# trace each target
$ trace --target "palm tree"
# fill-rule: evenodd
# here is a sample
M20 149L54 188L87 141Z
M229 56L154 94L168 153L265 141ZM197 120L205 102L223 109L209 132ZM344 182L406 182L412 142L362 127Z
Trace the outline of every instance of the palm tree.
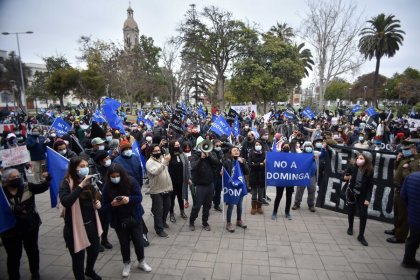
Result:
M276 36L280 38L285 42L290 44L292 42L292 38L295 37L295 34L292 27L288 26L287 23L283 23L281 24L277 22L277 24L276 25L271 27L269 33L270 34Z
M371 26L364 28L360 31L359 50L365 57L365 58L370 60L375 57L376 59L376 64L373 91L373 96L376 107L377 105L376 94L380 63L381 58L385 55L389 57L394 56L400 45L402 45L404 31L400 29L400 21L396 19L394 15L386 15L382 13L366 22Z
M304 66L304 69L305 77L308 77L309 75L309 70L311 71L313 70L312 66L314 66L314 62L312 58L313 58L312 54L310 50L311 49L305 49L305 43L301 43L301 44L295 46L298 48L299 54Z

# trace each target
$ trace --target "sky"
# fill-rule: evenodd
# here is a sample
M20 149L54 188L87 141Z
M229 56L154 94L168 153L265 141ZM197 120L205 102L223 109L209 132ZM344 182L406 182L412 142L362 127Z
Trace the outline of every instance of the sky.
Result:
M33 31L33 34L24 34L19 36L22 61L26 63L42 63L42 57L64 55L75 68L84 66L76 57L80 55L78 40L81 36L89 36L93 39L123 43L123 37L122 27L127 15L128 1L120 0L0 0L0 32L18 32ZM131 6L134 11L134 17L138 24L141 34L153 38L157 46L162 47L169 38L177 34L176 29L182 20L191 3L195 3L199 12L205 6L214 5L233 13L234 18L258 24L261 30L267 30L278 22L285 22L295 29L299 29L307 8L305 0L188 0L131 0ZM380 74L390 77L396 72L402 73L409 66L420 70L420 57L417 50L420 43L419 13L420 9L420 0L355 0L364 21L380 13L393 14L401 21L401 25L406 34L403 45L394 57L390 58L385 57L381 61ZM17 51L17 44L16 37L0 35L0 50ZM354 80L357 76L375 71L375 61L366 61L355 77L346 77L350 80ZM302 81L302 86L307 87L314 79L312 75Z

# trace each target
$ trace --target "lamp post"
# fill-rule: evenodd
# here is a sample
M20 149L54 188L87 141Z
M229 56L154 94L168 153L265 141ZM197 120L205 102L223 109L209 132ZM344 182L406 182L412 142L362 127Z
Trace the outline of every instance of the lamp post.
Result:
M23 97L25 96L25 92L24 77L22 66L22 62L20 48L19 38L19 34L33 34L33 32L31 31L27 31L25 32L2 32L2 35L10 35L15 34L16 36L18 49L19 61L20 75L22 87L21 90L21 98L23 95Z
M364 94L365 106L367 104L366 95L367 90L367 86L364 86Z
M351 98L350 100L351 92L352 88L350 86L348 90L348 94L349 106L351 103Z

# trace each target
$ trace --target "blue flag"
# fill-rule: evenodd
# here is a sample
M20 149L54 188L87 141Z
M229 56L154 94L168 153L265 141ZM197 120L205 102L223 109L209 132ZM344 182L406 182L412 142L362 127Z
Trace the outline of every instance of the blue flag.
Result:
M182 109L187 115L190 114L190 113L187 107L184 102L181 103Z
M255 139L259 139L260 137L260 135L255 127L252 127L252 130L255 134Z
M152 121L148 119L144 119L143 121L145 125L151 128L155 127L154 126L154 125L153 121Z
M10 207L10 205L4 192L2 187L0 187L0 233L2 233L14 227L16 223L16 219Z
M133 146L132 144L132 149L135 155L137 155L140 159L141 166L142 168L143 178L145 178L147 174L146 169L146 161L144 157L141 152L141 150L138 144L138 141L134 141Z
M103 105L102 104L102 109L106 118L107 121L111 128L116 129L118 129L123 135L125 132L124 127L122 122L121 117L118 116L116 112L119 107L120 107L121 103L111 98L106 98Z
M367 116L372 116L378 114L373 106L369 107L365 112L369 115Z
M307 118L312 119L316 118L315 117L315 114L311 109L310 107L307 107L302 111L302 115Z
M198 109L198 114L200 115L204 118L207 116L204 110L203 109L202 105L200 105Z
M99 109L96 109L96 110L92 117L92 120L98 123L102 123L106 122L106 120L102 113Z
M223 116L219 116L212 124L213 125L209 128L218 135L221 136L224 134L228 136L228 138L231 134L231 128L228 124Z
M213 122L217 119L216 115L211 114L213 115L212 116L211 122Z
M239 162L236 160L233 164L232 172L232 176L229 175L225 168L223 168L224 172L223 173L223 186L224 202L227 204L236 204L240 201L241 197L245 196L247 194L247 190L245 178L243 175Z
M268 152L266 155L266 185L273 186L306 186L310 185L310 180L313 170L312 171L313 161L313 153L294 153L272 152Z
M47 160L48 172L52 178L50 186L50 190L51 206L52 208L56 207L57 203L58 193L59 187L66 173L68 168L69 160L58 153L49 147L47 147Z
M273 152L277 152L277 141L275 137L274 139L272 149Z
M63 136L63 135L67 134L68 131L71 130L71 126L69 124L59 117L57 117L54 121L52 125L51 124L51 129L53 129L55 130L57 135L59 136Z
M238 117L235 117L234 123L233 126L233 133L235 138L237 138L239 136L240 132L239 120Z
M144 114L142 110L139 110L138 112L138 116L137 121L139 122L144 120Z
M361 106L358 104L357 104L353 107L352 112L353 113L355 113L361 110Z
M292 114L286 111L284 111L283 114L286 118L290 120L294 119L295 116Z

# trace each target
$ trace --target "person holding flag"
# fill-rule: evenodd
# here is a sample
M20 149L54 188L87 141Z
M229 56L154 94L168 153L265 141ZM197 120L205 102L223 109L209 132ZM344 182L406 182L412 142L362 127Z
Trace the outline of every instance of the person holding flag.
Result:
M33 279L40 279L39 270L39 263L40 259L39 255L38 242L39 228L41 224L41 220L36 208L35 199L35 195L44 192L49 189L51 178L47 172L41 173L44 180L36 184L28 182L24 182L18 169L10 168L2 171L2 189L0 192L4 191L7 201L7 205L0 205L2 207L10 207L16 222L15 226L1 233L1 238L7 254L7 267L9 279L20 279L20 261L22 253L22 247L24 247L26 252L29 263L30 271ZM0 224L6 221L1 220Z
M240 172L232 172L236 164L236 169L239 166L242 175L249 175L249 168L247 163L245 159L240 156L240 149L237 147L233 147L229 150L227 158L223 161L223 166L229 176L229 173L233 180L233 177ZM243 193L247 186L242 187L242 192L238 202L236 204L230 203L225 200L228 207L227 211L226 216L227 221L226 228L229 232L234 232L235 229L231 221L232 214L234 205L236 205L237 211L237 217L236 226L246 229L247 225L242 221L242 205L244 193ZM224 182L226 182L226 178L224 178ZM224 188L228 188L225 185Z
M252 190L252 205L251 214L254 215L257 213L262 215L264 213L262 207L263 201L263 197L265 186L265 171L266 155L266 151L263 144L260 140L256 140L254 146L250 152L248 159L248 163L250 167L250 171L249 180Z

